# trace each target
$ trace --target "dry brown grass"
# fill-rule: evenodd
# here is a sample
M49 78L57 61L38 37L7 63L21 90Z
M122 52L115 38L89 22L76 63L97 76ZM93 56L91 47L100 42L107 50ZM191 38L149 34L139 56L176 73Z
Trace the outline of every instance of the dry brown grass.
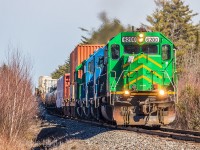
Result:
M10 140L6 138L1 136L0 139L0 150L30 150L34 145L35 144L31 141L29 141L25 139L20 138L15 140Z
M0 137L0 150L29 150L33 148L33 147L37 147L37 143L34 143L34 141L36 138L41 129L40 124L42 123L39 121L34 121L33 123L27 131L25 132L23 138L22 136L17 139L13 140L8 139L7 137L1 136Z

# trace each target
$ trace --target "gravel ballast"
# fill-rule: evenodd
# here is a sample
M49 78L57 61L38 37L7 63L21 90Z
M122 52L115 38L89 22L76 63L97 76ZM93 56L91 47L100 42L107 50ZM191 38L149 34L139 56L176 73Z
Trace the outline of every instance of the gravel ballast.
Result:
M150 135L130 131L120 130L114 130L102 127L92 125L85 123L79 122L75 120L61 118L54 116L45 113L41 132L39 133L36 142L45 144L45 146L50 148L54 148L55 150L60 149L84 149L88 150L92 149L103 150L110 150L114 149L123 150L137 149L146 150L158 150L162 149L167 150L200 150L200 143L196 143L187 141L175 140L170 138L166 138Z

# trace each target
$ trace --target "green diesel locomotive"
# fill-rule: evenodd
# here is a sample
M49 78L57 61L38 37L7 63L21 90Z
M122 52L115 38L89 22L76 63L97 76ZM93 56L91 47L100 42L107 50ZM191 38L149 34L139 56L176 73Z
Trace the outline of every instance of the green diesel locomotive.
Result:
M175 118L175 106L177 89L176 64L176 53L174 44L160 32L148 32L141 30L133 32L124 32L120 33L111 39L104 47L99 49L80 65L76 68L75 77L76 86L75 87L76 91L75 95L76 103L75 110L79 117L101 119L114 122L118 125L163 125L171 123ZM82 72L82 76L80 77L80 72Z

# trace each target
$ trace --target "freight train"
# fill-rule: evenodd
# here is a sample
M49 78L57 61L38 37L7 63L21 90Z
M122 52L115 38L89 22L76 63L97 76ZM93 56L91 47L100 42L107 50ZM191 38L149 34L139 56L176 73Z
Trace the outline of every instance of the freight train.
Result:
M166 125L174 121L176 116L175 107L177 88L176 61L176 53L174 44L165 36L159 32L149 32L142 30L131 32L122 32L114 37L104 46L100 45L96 46L98 47L94 52L94 46L81 45L79 45L70 55L70 61L72 65L70 74L66 74L58 85L66 96L57 96L56 102L56 106L65 115L69 117L75 117L94 120L98 120L115 123L117 125L138 125L155 126ZM63 87L59 85L63 83Z

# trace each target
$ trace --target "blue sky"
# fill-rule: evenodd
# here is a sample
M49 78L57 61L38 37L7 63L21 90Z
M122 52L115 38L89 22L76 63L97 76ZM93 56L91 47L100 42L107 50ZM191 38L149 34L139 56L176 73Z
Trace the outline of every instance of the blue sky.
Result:
M156 7L153 0L87 0L0 0L0 63L4 60L9 46L17 48L32 61L33 69L33 81L37 86L37 80L40 75L48 75L56 69L58 65L62 65L74 47L80 42L81 36L85 34L77 27L83 27L89 29L94 28L98 28L101 22L98 18L98 14L105 10L110 18L117 18L125 25L130 24L137 27L142 23L146 23L146 16L152 14ZM193 11L200 14L200 1L198 0L185 0L185 3L188 4ZM193 23L198 23L200 20L200 15L193 18Z

